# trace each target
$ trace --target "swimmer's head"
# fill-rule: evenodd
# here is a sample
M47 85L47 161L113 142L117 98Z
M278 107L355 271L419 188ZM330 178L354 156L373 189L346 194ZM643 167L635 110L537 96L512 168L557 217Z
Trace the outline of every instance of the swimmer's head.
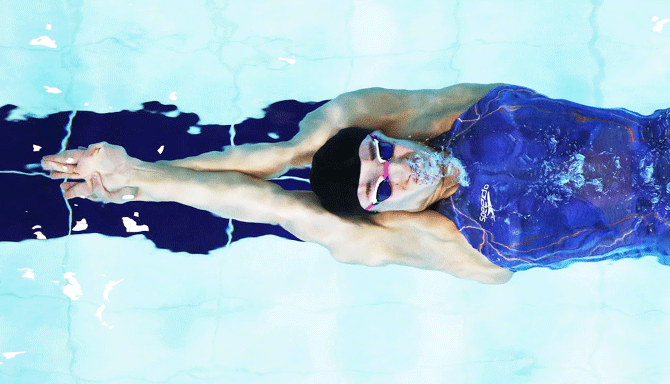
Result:
M363 140L374 131L367 129L354 127L341 130L327 141L313 156L310 178L311 187L325 209L332 213L342 216L363 216L371 214L360 205L357 195L361 165L359 154L359 148Z
M382 132L358 128L348 128L342 130L326 142L314 156L310 180L313 190L326 210L342 216L362 216L377 212L390 211L420 211L443 198L446 186L444 180L449 168L449 158L445 155L419 143L387 137Z

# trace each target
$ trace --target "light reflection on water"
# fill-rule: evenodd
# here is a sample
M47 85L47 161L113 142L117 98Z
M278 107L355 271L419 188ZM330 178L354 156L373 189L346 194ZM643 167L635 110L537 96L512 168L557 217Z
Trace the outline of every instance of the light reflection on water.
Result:
M170 223L152 223L155 212L147 208L116 214L111 207L91 207L85 217L74 217L82 202L43 212L46 196L61 198L36 168L20 168L4 156L0 184L14 195L32 195L35 202L19 223L2 216L5 236L21 225L28 237L0 243L1 382L65 383L106 381L187 383L206 382L340 383L359 382L536 382L569 381L574 383L668 381L667 365L670 273L653 258L577 265L561 271L534 270L517 274L510 283L495 288L458 280L440 273L400 267L369 268L338 264L319 246L270 237L232 242L229 233L240 231L245 223L199 224L206 216L183 220L181 225L222 239L219 247L199 254L165 250L146 238ZM247 117L260 117L262 108L275 100L325 100L345 91L374 86L408 89L438 88L459 82L508 82L528 86L552 96L603 107L624 107L644 113L667 107L669 41L666 2L529 2L431 1L393 4L373 1L248 3L211 1L191 4L135 0L127 3L53 2L6 4L0 18L0 57L6 72L0 105L12 103L37 116L72 110L99 112L139 111L143 102L156 100L198 113L199 125L239 123ZM112 223L124 231L123 216L151 231L124 238L96 234ZM27 154L40 145L39 156L53 150L35 139L24 149ZM182 239L178 225L155 241ZM55 233L47 215L62 217L63 233ZM65 117L59 129L75 120L74 113ZM89 229L73 232L85 219ZM198 234L182 241L198 244ZM161 139L148 145L155 154ZM17 201L3 193L3 203ZM237 128L235 141L246 132Z

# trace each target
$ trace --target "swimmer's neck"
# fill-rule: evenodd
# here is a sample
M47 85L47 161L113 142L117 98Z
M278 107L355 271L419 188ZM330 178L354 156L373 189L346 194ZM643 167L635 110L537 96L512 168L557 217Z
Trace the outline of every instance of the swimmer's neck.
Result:
M460 186L457 180L457 175L447 175L442 178L435 191L421 206L417 211L421 211L427 209L434 204L442 200L446 199L450 197L457 191Z
M438 192L439 200L445 199L451 197L458 189L462 184L466 184L462 186L467 186L467 181L468 177L460 161L452 157L448 163L443 166L443 174L445 174L438 187Z
M452 174L446 176L442 178L440 185L438 188L439 194L438 193L439 198L438 201L451 197L458 189L461 186L458 181L458 174Z

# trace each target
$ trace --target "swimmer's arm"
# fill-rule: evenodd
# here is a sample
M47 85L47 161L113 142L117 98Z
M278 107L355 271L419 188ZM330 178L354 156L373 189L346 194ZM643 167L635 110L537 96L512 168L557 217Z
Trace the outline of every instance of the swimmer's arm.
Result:
M402 139L422 140L434 137L450 129L453 121L491 90L505 84L459 84L440 89L426 90L398 90L379 88L368 88L342 94L309 114L300 122L298 134L287 143L292 165L298 167L310 164L315 153L326 141L341 129L354 126L364 128L381 130L387 136Z
M293 143L290 141L274 143L251 143L234 146L227 146L221 151L213 151L182 159L159 162L167 166L189 169L197 171L235 171L259 178L268 179L279 176L292 168L298 167L294 159Z
M245 221L280 225L303 240L324 243L343 219L329 213L322 208L314 194L310 192L286 191L274 183L235 171L199 171L167 165L163 162L147 162L128 156L123 147L102 142L80 149L68 150L42 158L42 167L49 172L52 179L79 180L64 182L61 186L65 199L84 198L105 203L124 203L132 201L163 202L172 201L208 211L222 217Z
M144 162L135 160L128 185L138 189L132 201L166 202L171 201L208 211L218 216L242 221L280 225L300 239L324 244L328 243L333 230L344 220L325 211L320 205L316 196L312 192L294 191L287 191L274 183L235 171L196 171L158 163Z
M368 88L342 94L306 115L299 125L299 131L293 138L285 142L273 143L258 143L227 147L222 151L215 151L184 159L163 162L167 165L201 171L214 171L233 170L259 178L267 179L278 176L292 168L300 168L309 165L315 152L331 137L344 128L354 126L381 130L388 136L403 139L421 140L435 136L449 129L452 121L485 95L492 89L503 84L458 84L446 88L430 90L396 90L380 88Z
M411 90L399 90L379 88L369 88L343 94L320 108L325 110L332 109L329 113L340 118L330 120L338 124L337 130L345 127L356 126L365 128L378 129L388 136L403 139L421 140L433 137L450 129L453 121L491 90L504 84L473 84L463 83L439 89ZM330 103L334 104L331 108Z
M160 162L164 165L201 171L235 171L262 179L270 179L278 176L293 168L303 168L311 164L314 153L331 137L341 129L349 126L351 113L347 111L347 98L345 94L327 103L306 115L299 123L299 131L293 138L285 142L269 143L251 143L234 146L227 146L221 151L213 151L183 159Z

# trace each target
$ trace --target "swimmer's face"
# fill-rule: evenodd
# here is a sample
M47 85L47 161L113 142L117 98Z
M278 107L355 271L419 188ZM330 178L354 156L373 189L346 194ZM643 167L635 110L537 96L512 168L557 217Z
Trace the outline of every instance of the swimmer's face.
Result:
M360 204L363 208L373 212L393 211L397 210L408 211L421 211L434 202L442 182L442 178L428 180L422 179L412 167L412 159L418 156L429 156L435 152L431 148L413 141L390 138L379 131L375 131L361 142L359 149L359 155L361 162L361 169L357 194Z

